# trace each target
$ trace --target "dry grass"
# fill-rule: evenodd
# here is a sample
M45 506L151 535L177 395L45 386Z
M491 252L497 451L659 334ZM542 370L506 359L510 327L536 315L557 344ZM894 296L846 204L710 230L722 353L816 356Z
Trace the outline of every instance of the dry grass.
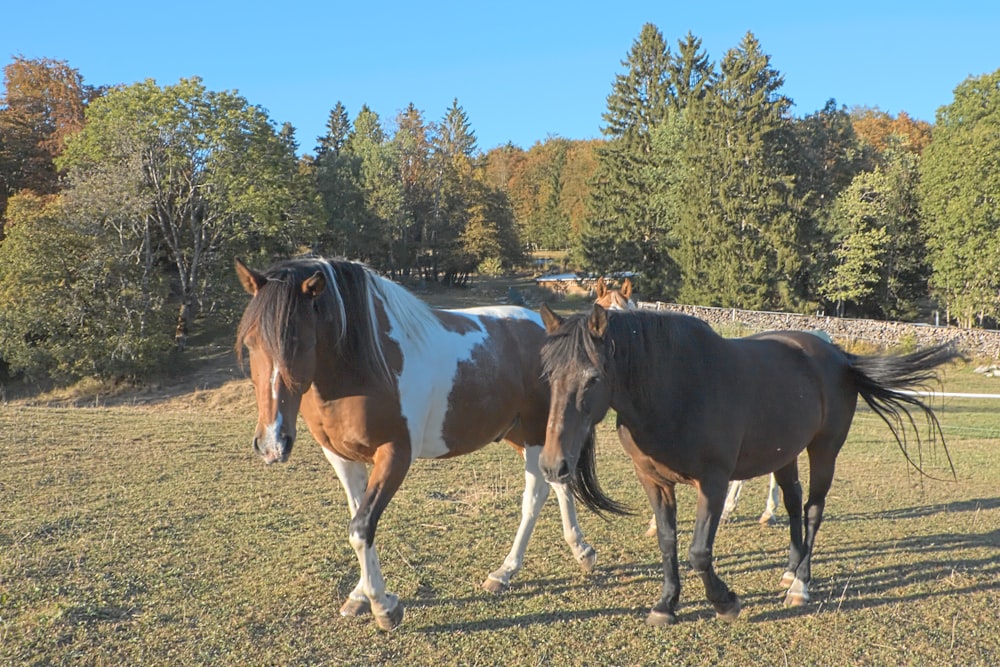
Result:
M840 460L814 562L813 604L803 609L785 609L777 587L787 550L787 530L757 525L767 480L750 482L735 520L720 532L716 546L717 570L744 599L743 616L732 626L715 621L697 578L685 577L678 626L653 630L642 623L662 581L656 544L642 535L648 510L630 465L607 424L599 433L599 470L605 490L638 510L636 516L606 522L584 512L582 525L600 557L592 576L582 576L563 542L554 500L547 504L521 572L509 593L496 598L479 589L483 577L502 562L517 524L523 475L519 460L505 446L492 446L462 459L417 463L383 518L377 541L387 582L407 606L403 626L386 636L369 621L339 618L338 608L358 578L357 562L346 538L347 506L332 470L308 436L303 435L288 465L265 467L250 453L249 438L256 417L248 384L230 372L187 392L164 387L147 399L88 408L8 405L0 407L0 665L220 664L443 665L865 664L992 665L1000 659L1000 431L996 401L948 399L938 407L957 472L957 481L929 481L908 469L884 425L862 409ZM947 373L946 390L1000 392L1000 383L957 366ZM679 490L680 551L685 552L693 523L694 492ZM928 469L942 476L948 470L940 449L924 448Z

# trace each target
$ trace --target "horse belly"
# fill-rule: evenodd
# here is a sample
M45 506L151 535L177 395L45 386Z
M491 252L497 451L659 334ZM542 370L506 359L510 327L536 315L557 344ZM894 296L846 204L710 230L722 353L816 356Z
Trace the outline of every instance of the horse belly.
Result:
M449 457L474 451L503 437L517 425L525 404L526 384L536 384L540 393L545 388L537 378L526 382L525 377L538 378L541 372L536 368L526 369L522 352L514 338L497 334L493 329L497 324L486 319L482 324L487 330L460 336L451 336L447 344L433 356L411 364L408 377L400 377L401 402L415 442L420 444L414 450L414 457L425 458ZM538 347L543 333L533 322L527 320L517 325L537 329ZM537 402L547 410L547 395L542 395Z
M732 479L748 479L771 473L794 461L822 429L822 413L820 407L820 398L802 393L796 398L785 398L778 402L780 408L773 410L762 410L757 412L742 441Z

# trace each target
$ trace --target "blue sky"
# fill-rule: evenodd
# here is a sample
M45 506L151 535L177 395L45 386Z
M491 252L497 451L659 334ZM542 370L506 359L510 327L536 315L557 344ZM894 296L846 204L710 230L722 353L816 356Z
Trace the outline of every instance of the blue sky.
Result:
M163 86L197 74L213 90L237 90L252 103L266 108L274 122L294 124L302 151L311 152L336 101L343 101L352 119L365 103L388 122L412 101L428 121L438 121L457 97L483 150L509 142L527 148L553 134L572 139L599 138L607 94L644 22L654 23L671 45L691 30L716 62L750 30L785 78L784 93L795 101L794 114L802 116L820 109L831 96L840 104L876 106L893 114L903 111L932 123L937 108L950 102L954 88L967 77L1000 70L1000 2L992 0L937 2L896 2L844 0L840 2L756 3L744 0L632 2L478 2L297 2L275 3L172 0L164 3L11 0L4 8L0 44L0 67L16 55L67 60L92 85L136 82L151 77Z

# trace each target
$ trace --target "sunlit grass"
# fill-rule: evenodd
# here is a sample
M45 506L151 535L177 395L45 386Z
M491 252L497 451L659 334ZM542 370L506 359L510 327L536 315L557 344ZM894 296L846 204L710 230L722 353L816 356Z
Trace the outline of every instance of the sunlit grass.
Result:
M599 475L605 491L637 510L635 516L604 521L585 512L580 519L600 558L594 575L581 575L562 538L555 502L550 498L528 551L526 565L507 594L496 598L480 590L481 580L505 557L518 521L524 470L510 449L499 444L458 460L417 463L380 523L377 542L388 585L407 605L404 624L386 636L370 620L342 619L337 610L358 577L357 562L347 542L347 505L332 470L308 436L302 436L288 465L265 467L251 454L248 439L255 419L248 391L229 389L226 397L241 409L223 409L205 393L151 408L0 408L0 665L264 664L996 664L1000 643L1000 437L997 401L944 399L937 405L958 479L952 480L939 449L926 445L927 470L947 481L925 479L907 466L885 426L863 408L840 458L814 563L813 603L803 610L784 609L777 587L787 550L787 530L757 525L767 480L750 481L734 521L721 530L716 543L717 570L744 599L744 613L733 626L716 622L697 579L684 574L679 626L650 629L642 621L661 588L656 542L642 535L648 510L630 465L607 424L599 431ZM946 373L946 390L1000 393L1000 381L958 366ZM686 487L679 491L680 552L685 557L693 521L694 493Z

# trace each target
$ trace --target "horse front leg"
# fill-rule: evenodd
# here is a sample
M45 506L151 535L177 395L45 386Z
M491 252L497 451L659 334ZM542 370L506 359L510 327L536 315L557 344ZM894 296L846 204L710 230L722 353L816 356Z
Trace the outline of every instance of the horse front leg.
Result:
M698 497L696 520L689 552L689 560L693 570L700 576L705 587L707 598L713 605L719 618L726 621L736 620L740 612L741 604L739 599L716 573L712 565L712 558L714 541L724 503L725 491L728 480L720 475L718 479L706 478L697 483Z
M540 446L528 446L522 450L525 466L525 485L522 501L521 520L511 549L500 568L489 574L482 585L484 589L493 593L501 593L508 588L512 577L522 568L524 555L536 522L549 492L549 485L541 474L539 466ZM573 499L565 485L553 484L558 498L563 528L563 535L570 547L574 556L586 573L591 571L596 561L596 554L593 548L585 542L579 524Z
M355 517L367 486L368 475L366 465L361 462L347 460L324 447L323 452L327 459L331 463L346 494L351 520ZM364 590L363 582L361 578L340 609L341 615L355 617L371 613L371 606L368 598Z
M358 558L361 570L360 588L369 601L371 610L380 629L388 631L398 626L402 621L404 609L397 596L386 591L385 584L374 542L378 522L384 510L401 484L409 468L410 460L408 449L391 443L383 445L376 450L373 467L356 512L349 525L349 541Z
M676 610L680 593L680 583L676 542L676 507L675 488L672 483L660 484L642 473L637 465L636 473L646 493L653 511L653 517L656 522L656 534L661 554L664 579L660 600L653 606L646 618L646 623L652 626L673 625L676 621Z

